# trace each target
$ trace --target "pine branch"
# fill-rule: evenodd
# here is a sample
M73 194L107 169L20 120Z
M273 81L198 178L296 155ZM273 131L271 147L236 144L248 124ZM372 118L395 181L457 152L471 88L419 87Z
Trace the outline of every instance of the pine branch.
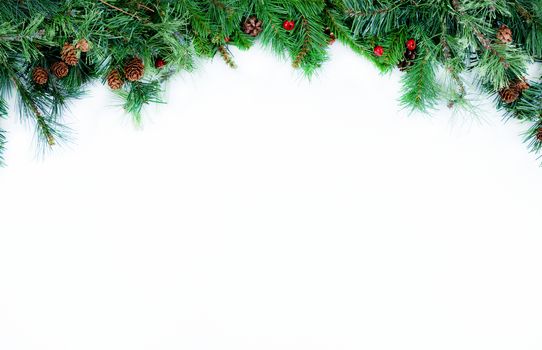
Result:
M296 56L293 62L292 66L295 68L299 68L302 62L305 58L310 50L311 41L310 36L310 28L308 24L307 18L303 18L301 24L304 31L304 35L303 44L300 51L299 52Z
M227 49L224 45L220 45L217 49L220 55L224 61L229 67L233 69L237 68L236 64L231 55Z

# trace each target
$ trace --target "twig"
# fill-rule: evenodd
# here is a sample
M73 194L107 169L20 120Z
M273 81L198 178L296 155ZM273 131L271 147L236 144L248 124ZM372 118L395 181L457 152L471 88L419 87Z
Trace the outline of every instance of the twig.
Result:
M107 6L108 6L114 9L123 13L139 20L141 20L141 18L134 14L128 12L120 8L109 3L104 0L97 0L100 2Z
M151 8L150 8L147 6L143 4L139 3L137 4L138 8L143 8L149 11L154 13L155 11Z

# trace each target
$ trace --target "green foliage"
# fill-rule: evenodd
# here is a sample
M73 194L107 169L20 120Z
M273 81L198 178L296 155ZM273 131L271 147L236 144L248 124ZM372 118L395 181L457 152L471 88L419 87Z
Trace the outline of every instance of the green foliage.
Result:
M520 94L517 100L510 104L502 103L498 93L525 76L529 64L542 61L542 0L422 0L414 2L402 0L84 0L5 0L0 7L0 115L7 115L6 101L15 93L20 119L35 127L38 143L45 149L69 136L61 118L72 100L83 96L86 88L95 80L106 82L109 73L116 69L124 81L122 87L113 93L123 100L121 104L137 123L141 122L146 104L160 102L161 91L167 80L180 72L193 70L199 57L207 58L220 57L231 67L237 66L230 48L248 49L257 41L309 77L316 73L328 57L330 34L358 54L372 62L383 74L395 71L398 63L405 57L405 42L412 37L417 43L415 57L402 76L403 91L400 101L406 107L425 112L442 102L454 107L469 106L468 97L477 90L496 96L496 107L505 110L506 117L530 122L534 125L529 131L528 143L535 152L541 149L536 127L541 126L542 90L539 79L529 81L531 87ZM71 66L67 78L58 78L51 74L51 66L62 59L61 50L65 44L77 45L82 38L89 43L90 51L76 47L77 65ZM127 63L137 56L144 64L144 77L132 82L125 78ZM255 38L243 32L243 23L251 15L262 21L262 32ZM49 70L49 81L42 86L32 81L32 73L37 66ZM513 33L513 43L502 43L497 38L498 29L504 23ZM295 21L295 27L290 31L283 29L285 20ZM384 54L378 58L373 52L374 46L383 46ZM4 133L0 130L0 156L5 142ZM165 67L155 66L157 60L165 62Z
M418 54L413 66L407 69L406 74L403 75L402 80L404 91L401 101L402 105L406 107L410 107L417 110L423 111L433 107L438 100L441 92L440 87L437 81L436 71L436 67L433 63L437 47L430 41L421 41L417 49Z

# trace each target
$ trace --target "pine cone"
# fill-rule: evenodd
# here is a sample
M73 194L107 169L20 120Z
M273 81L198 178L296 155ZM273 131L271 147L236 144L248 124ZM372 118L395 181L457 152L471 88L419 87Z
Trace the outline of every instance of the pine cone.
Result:
M112 90L116 90L120 89L123 85L124 83L118 71L117 70L113 70L108 74L107 78L107 82L109 86Z
M509 27L504 24L502 24L499 29L496 35L497 40L503 43L511 43L513 39L512 36L512 31Z
M407 60L412 61L416 58L416 54L415 51L407 50L404 55Z
M501 90L499 93L500 96L503 101L508 104L515 102L518 98L520 94L520 93L516 88L512 87L508 87Z
M69 72L69 68L67 64L61 61L59 61L54 63L50 66L52 73L58 78L63 78L67 76Z
M68 43L65 43L61 51L61 57L64 62L69 65L73 66L77 65L78 61L77 53L74 46Z
M405 71L410 65L410 63L405 59L404 59L397 64L399 65L397 65L400 71Z
M530 86L525 79L519 79L512 84L512 86L520 92L529 89Z
M144 65L141 59L136 57L130 60L127 64L124 69L126 78L130 81L135 81L139 80L143 77L144 73Z
M542 127L538 128L538 129L536 133L536 137L538 141L542 142Z
M81 51L82 52L88 52L90 48L89 45L88 41L85 39L80 39L77 43L75 47L77 49Z
M32 75L32 79L35 83L39 85L43 85L47 83L48 79L48 73L46 69L42 67L37 67L33 70Z
M248 34L254 37L258 36L262 31L263 30L262 25L262 21L256 18L258 17L255 16L251 16L247 18L243 24L243 29L244 33Z
M400 61L398 65L397 65L400 71L405 71L406 69L414 64L414 59L416 58L416 54L415 50L411 50L413 51L407 49L404 53L404 59Z

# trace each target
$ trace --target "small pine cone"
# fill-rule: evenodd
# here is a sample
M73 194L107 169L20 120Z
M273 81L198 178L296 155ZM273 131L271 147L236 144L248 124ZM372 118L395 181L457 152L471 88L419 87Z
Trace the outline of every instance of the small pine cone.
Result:
M85 52L85 53L89 51L90 47L88 41L85 39L80 39L77 43L75 47L77 49L81 51L81 52Z
M503 101L508 104L515 102L518 98L520 94L520 93L516 88L512 87L508 87L501 90L499 93L500 96Z
M416 54L415 51L407 50L404 55L407 60L411 61L415 59L416 58Z
M530 86L525 79L519 79L521 80L517 80L512 86L516 89L521 92L525 90L529 89Z
M48 79L48 73L46 69L42 67L37 67L33 70L32 75L32 79L35 83L39 85L43 85L47 83Z
M499 29L496 35L497 40L503 43L511 43L513 39L512 36L512 31L509 27L504 24L502 24Z
M405 59L404 59L398 63L398 67L400 71L404 71L408 68L409 64L409 62Z
M59 61L54 63L50 66L52 73L58 78L63 78L67 76L69 72L69 68L67 64L61 61Z
M117 90L120 89L123 85L124 83L118 71L117 70L113 70L108 74L107 79L108 86L113 90Z
M247 18L243 24L243 32L250 35L254 37L258 36L262 31L263 30L262 25L263 24L261 20L257 19L257 17L255 16L251 16Z
M69 65L73 66L77 65L78 61L77 53L74 46L68 43L65 43L61 51L61 57L64 62Z
M538 129L536 133L536 137L539 142L542 142L542 127L538 128Z
M124 69L126 78L130 81L135 81L139 80L143 77L144 73L144 65L141 59L136 57L130 60L127 64Z

